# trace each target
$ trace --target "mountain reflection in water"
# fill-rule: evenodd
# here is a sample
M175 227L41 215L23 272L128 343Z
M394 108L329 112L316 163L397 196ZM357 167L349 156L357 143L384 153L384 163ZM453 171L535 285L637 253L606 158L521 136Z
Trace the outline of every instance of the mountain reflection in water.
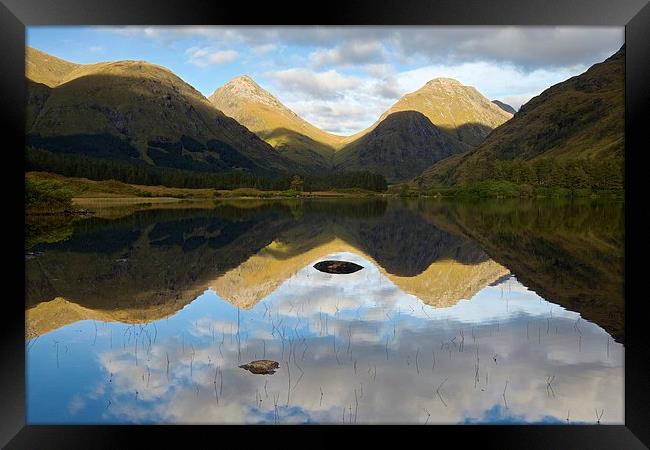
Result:
M315 201L223 203L209 210L140 211L119 219L94 218L76 222L66 241L36 244L30 249L41 254L26 261L27 293L28 422L33 423L285 423L289 422L360 423L567 423L595 422L594 409L606 409L600 423L623 423L622 206L611 202L456 204L434 201ZM365 269L343 276L324 273L312 267L316 262L329 259L354 262ZM274 375L254 375L238 367L258 358L280 362Z

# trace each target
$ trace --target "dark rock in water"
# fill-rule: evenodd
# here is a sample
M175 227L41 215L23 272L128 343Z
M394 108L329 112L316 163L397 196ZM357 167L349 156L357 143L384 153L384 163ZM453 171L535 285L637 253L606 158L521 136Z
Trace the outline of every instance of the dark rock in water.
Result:
M258 360L250 362L249 364L240 365L239 367L249 371L254 374L264 374L266 375L275 373L275 369L279 369L279 363L275 361L269 360Z
M351 262L343 261L327 260L316 263L313 267L322 272L333 274L348 274L356 272L364 268L357 264Z

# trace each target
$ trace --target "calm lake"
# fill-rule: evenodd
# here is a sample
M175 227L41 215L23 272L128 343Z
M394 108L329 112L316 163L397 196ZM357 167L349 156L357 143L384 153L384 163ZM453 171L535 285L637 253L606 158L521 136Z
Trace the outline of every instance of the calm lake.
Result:
M110 209L88 219L29 217L27 225L26 288L26 354L27 422L31 424L130 423L418 423L422 424L527 423L624 423L624 213L622 201L606 200L448 202L440 200L313 200L281 201L240 200L186 208L132 207L128 210ZM363 267L351 273L326 273L313 267L325 260L343 260ZM238 366L263 359L279 363L273 374L255 374Z

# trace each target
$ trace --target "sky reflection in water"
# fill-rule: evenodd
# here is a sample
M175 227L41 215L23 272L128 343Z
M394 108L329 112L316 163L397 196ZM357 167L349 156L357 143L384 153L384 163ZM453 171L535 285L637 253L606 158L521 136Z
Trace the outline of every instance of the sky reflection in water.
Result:
M320 272L308 264L249 310L237 308L209 290L169 318L141 324L127 324L86 320L73 323L27 341L27 418L29 423L511 423L568 423L595 423L599 414L601 423L623 423L624 351L600 326L582 319L579 314L546 301L512 277L482 289L471 298L446 308L434 308L398 288L370 261L352 252L328 254L326 259L343 259L365 266L354 274L334 275ZM280 367L274 375L255 375L237 366L261 358L279 361Z

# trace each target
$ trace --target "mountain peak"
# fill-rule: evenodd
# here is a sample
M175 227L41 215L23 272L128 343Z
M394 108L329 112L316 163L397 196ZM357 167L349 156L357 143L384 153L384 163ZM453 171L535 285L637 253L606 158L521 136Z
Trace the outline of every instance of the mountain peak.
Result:
M248 75L241 75L232 79L214 92L209 99L215 104L221 103L220 99L231 102L236 100L244 100L250 102L262 104L276 108L286 109L274 96L260 86Z
M433 79L432 79L427 82L426 85L454 85L461 86L462 84L457 80L452 78L438 77Z
M259 87L259 85L249 76L244 74L236 77L232 79L224 85L249 85L255 87Z
M264 94L269 97L273 96L261 87L248 75L241 75L232 79L216 90L215 93L220 90L226 90L231 92L231 94L242 95L248 95L252 93L259 95Z

